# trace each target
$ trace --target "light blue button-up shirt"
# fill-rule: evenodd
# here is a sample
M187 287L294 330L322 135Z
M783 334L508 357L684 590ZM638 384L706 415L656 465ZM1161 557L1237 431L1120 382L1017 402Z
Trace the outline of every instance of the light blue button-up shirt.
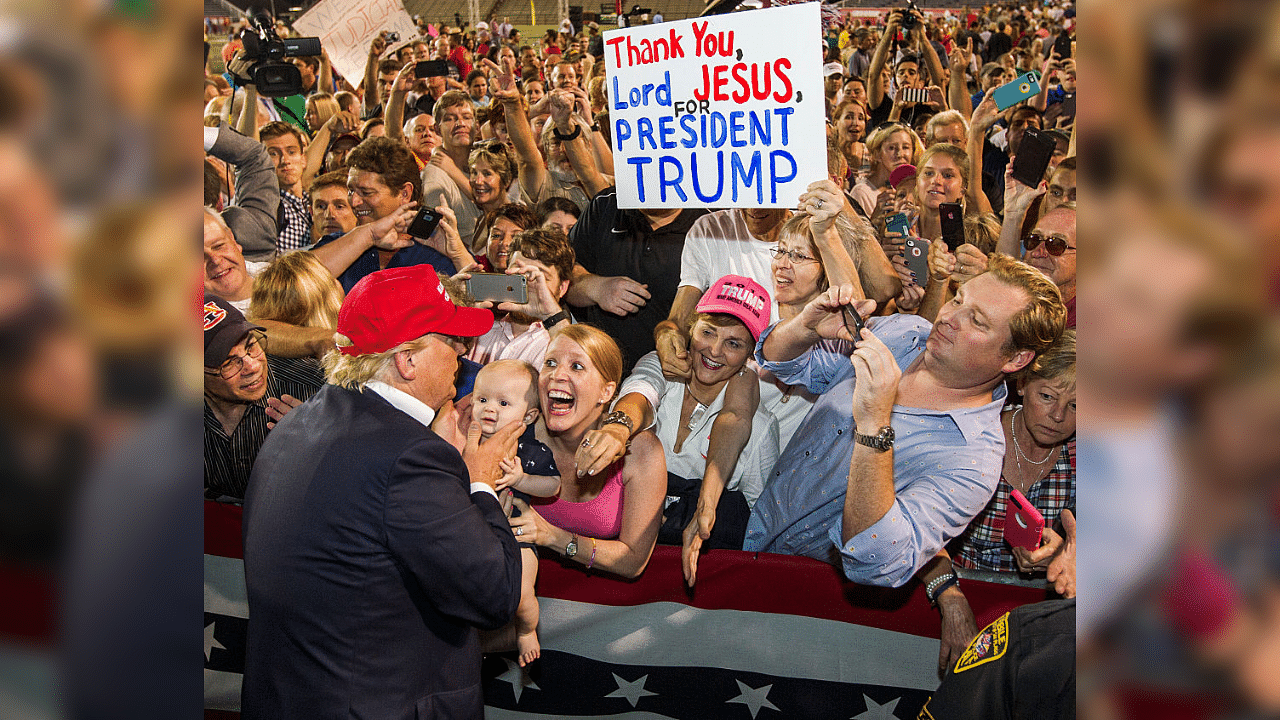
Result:
M785 383L804 385L819 398L783 452L750 517L743 549L807 556L842 565L846 576L856 583L901 587L951 539L961 533L992 497L999 480L1005 446L999 415L1007 392L1003 382L996 386L990 403L979 407L940 411L894 405L891 422L896 436L894 447L895 504L874 524L842 544L842 515L854 442L852 407L855 373L849 358L853 347L845 341L823 341L792 361L766 362L761 353L771 327L761 336L756 349L757 361ZM891 351L903 371L924 351L931 324L911 314L869 319L868 326Z

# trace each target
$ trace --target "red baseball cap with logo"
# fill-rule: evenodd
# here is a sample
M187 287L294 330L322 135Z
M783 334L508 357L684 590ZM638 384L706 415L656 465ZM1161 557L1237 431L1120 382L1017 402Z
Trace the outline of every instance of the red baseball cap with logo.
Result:
M490 310L457 306L449 298L434 268L427 264L379 271L366 276L355 285L342 303L336 331L351 340L352 344L338 347L346 355L361 355L385 352L405 342L433 333L466 337L476 337L484 334L493 326L494 318Z
M724 313L734 316L743 322L754 339L758 341L762 332L768 327L771 314L771 301L769 293L761 284L750 278L737 275L726 275L713 283L697 304L695 310L704 313Z

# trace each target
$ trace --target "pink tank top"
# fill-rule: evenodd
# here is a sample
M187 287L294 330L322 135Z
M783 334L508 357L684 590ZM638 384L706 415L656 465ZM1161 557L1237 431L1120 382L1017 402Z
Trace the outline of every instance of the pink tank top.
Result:
M621 461L614 465L614 470L597 496L589 501L579 503L566 501L557 497L541 503L542 498L533 498L532 506L543 518L557 527L579 535L600 539L616 539L621 532L624 493L621 478L623 465Z

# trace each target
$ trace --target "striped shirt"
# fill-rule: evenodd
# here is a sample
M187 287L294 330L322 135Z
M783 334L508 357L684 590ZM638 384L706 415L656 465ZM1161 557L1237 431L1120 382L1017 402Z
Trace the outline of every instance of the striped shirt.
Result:
M279 230L277 241L277 253L282 254L291 250L303 248L311 244L312 219L307 198L296 196L289 192L281 190L281 209L286 222Z
M954 564L963 568L1005 572L1017 572L1018 568L1010 546L1004 539L1007 503L1013 487L1002 477L994 495L981 513L972 521L960 540L961 548L954 558ZM1044 516L1046 527L1052 526L1063 508L1076 508L1076 441L1074 437L1064 444L1057 460L1047 476L1033 484L1025 494L1028 501Z
M316 393L323 384L323 375L317 362L310 358L283 358L267 354L268 374L267 391L262 399L250 405L229 437L207 402L204 407L204 465L206 498L229 497L243 500L256 455L268 434L267 423L272 420L266 415L267 399L287 394L305 401Z

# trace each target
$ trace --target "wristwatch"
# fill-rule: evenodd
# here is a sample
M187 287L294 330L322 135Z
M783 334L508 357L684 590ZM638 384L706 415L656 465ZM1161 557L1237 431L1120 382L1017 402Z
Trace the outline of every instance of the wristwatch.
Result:
M882 452L892 449L894 443L895 435L893 428L887 425L880 428L876 435L865 435L855 432L855 437L857 442L875 449Z
M545 329L549 329L562 321L572 321L568 310L562 310L542 320L542 324Z
M617 424L625 426L629 432L634 432L634 424L631 418L625 413L619 410L614 410L606 416L600 427L611 424Z
M571 535L571 539L565 547L563 554L565 558L572 558L577 554L578 548L577 542L579 538L575 535Z

